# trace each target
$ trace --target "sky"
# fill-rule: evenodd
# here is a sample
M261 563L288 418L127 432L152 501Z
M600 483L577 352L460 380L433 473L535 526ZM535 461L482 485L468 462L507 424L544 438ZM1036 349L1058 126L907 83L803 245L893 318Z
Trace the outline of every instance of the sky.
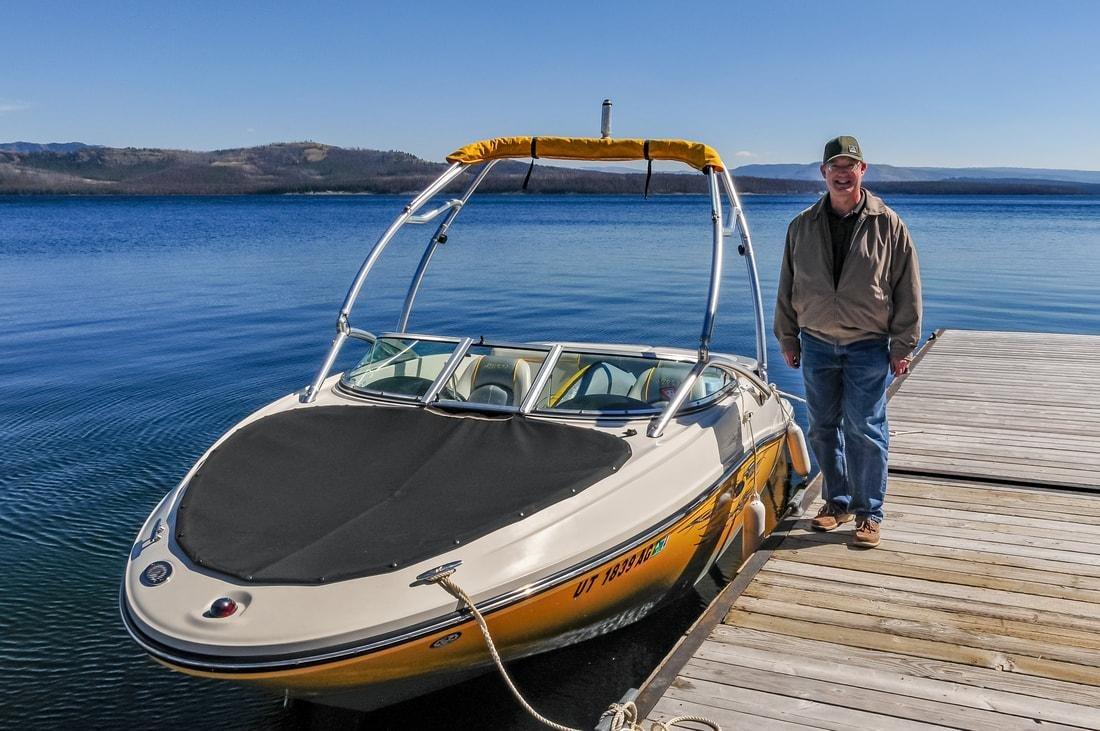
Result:
M808 162L819 158L824 141L838 134L856 135L868 161L911 166L1013 166L1100 170L1100 6L1093 0L824 3L807 1L477 3L310 2L62 3L0 1L0 140L211 150L307 139L341 146L403 150L433 161L472 140L505 135L599 135L600 102L613 99L613 133L625 137L680 137L708 142L735 164Z

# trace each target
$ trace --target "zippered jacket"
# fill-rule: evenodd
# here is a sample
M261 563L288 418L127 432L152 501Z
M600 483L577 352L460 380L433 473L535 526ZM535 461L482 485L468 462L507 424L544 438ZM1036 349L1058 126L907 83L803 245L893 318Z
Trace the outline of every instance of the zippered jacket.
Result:
M834 286L833 257L826 206L829 200L827 195L797 216L788 227L774 320L774 331L783 351L800 353L799 333L803 330L820 339L842 345L874 337L887 336L890 341L890 355L899 358L909 355L920 341L922 301L917 254L907 228L898 215L865 188L865 204L856 223L838 283Z

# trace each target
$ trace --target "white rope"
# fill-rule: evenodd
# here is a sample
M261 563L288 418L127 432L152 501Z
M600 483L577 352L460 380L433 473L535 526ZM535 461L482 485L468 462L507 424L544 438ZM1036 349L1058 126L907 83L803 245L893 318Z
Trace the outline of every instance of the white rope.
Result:
M472 613L480 629L492 658L496 666L510 691L524 709L541 723L558 731L583 731L556 723L538 713L524 698L507 672L497 649L493 641L483 616L463 589L453 582L447 574L436 580L441 586L467 606Z
M780 390L775 384L770 384L773 391L779 395L789 400L797 401L804 404L808 404L807 399L800 396Z
M610 731L644 731L639 722L636 705L631 701L624 704L612 704L600 718L612 716ZM653 721L650 731L672 731L672 725L684 722L694 722L708 726L716 731L721 731L721 726L716 722L700 716L690 715L682 715L663 721Z
M743 424L747 425L750 433L751 447L751 451L753 459L753 489L757 492L758 478L757 469L759 468L758 449L754 430L751 419L754 412L747 410L745 404L745 394L742 389L738 389L738 399L742 414L741 420ZM788 414L788 429L790 422L790 417ZM786 410L781 407L781 409L786 415Z
M450 579L452 572L425 580L429 583L437 583L465 605L471 612L480 629L492 658L507 686L520 705L534 718L541 723L558 731L584 731L559 724L541 715L526 701L506 670L483 616L463 589ZM600 717L612 716L611 731L644 731L638 720L638 711L633 701L625 704L613 704ZM672 725L685 721L701 723L717 731L722 731L720 725L713 721L695 715L683 715L660 722L654 722L649 731L671 731Z

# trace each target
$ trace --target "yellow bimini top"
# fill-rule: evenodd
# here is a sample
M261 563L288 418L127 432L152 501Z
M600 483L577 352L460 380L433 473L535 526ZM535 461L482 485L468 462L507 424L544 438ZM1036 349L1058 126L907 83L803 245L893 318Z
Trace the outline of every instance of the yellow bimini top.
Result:
M682 162L700 171L711 168L718 172L726 169L716 149L702 143L670 139L630 139L523 136L497 138L479 141L460 148L446 157L448 163L474 164L491 160L521 158L539 158L592 161L669 160Z

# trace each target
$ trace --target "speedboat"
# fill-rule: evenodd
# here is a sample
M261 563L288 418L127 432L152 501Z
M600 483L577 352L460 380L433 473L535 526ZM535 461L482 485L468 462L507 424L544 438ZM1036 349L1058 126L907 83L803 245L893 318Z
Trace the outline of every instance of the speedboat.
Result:
M345 298L327 355L311 383L244 418L218 439L152 512L133 543L121 588L120 609L128 633L154 660L183 673L263 687L284 696L364 711L404 700L485 672L491 659L470 607L433 583L444 574L462 588L485 622L505 661L587 640L637 621L699 581L719 559L741 562L774 527L792 499L792 471L806 474L810 460L790 405L768 380L763 314L750 234L732 177L714 148L684 140L538 137L510 137L477 142L454 151L444 172L401 210L367 255ZM704 174L709 186L711 271L698 348L575 342L502 342L459 333L429 334L408 331L410 315L429 262L498 160L529 158L590 161L677 160ZM370 271L399 228L437 221L412 280L395 331L377 334L352 326L351 313ZM755 314L755 357L710 352L727 241L734 237L746 266ZM339 355L350 348L358 362L345 372L333 373ZM437 196L462 178L461 197L441 201Z

